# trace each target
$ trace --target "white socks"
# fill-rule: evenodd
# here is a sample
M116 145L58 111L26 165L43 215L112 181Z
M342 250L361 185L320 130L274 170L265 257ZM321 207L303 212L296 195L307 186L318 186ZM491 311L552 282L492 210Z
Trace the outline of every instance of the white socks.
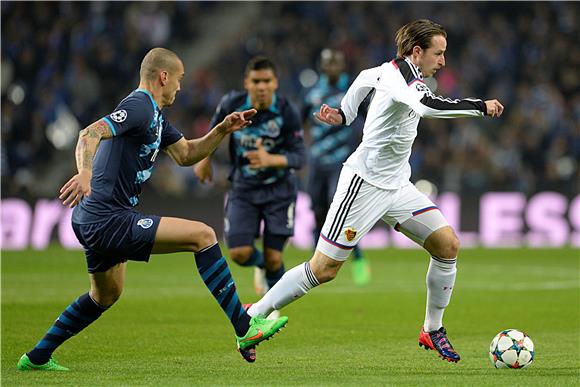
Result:
M449 304L456 276L456 259L443 259L432 256L426 278L427 290L427 300L426 313L424 325L424 330L427 332L437 330L442 327L442 320L445 308Z
M426 278L427 290L427 302L424 328L426 332L437 330L442 327L442 320L445 308L449 304L456 276L456 259L443 259L432 256ZM281 309L295 300L303 296L312 288L320 284L312 272L308 261L287 271L279 281L266 293L262 299L252 305L248 312L250 316L262 315L267 316L273 311Z
M312 288L320 284L312 272L308 261L287 271L277 283L256 303L255 302L247 312L252 317L260 314L267 317L273 310L279 310L290 303L306 294Z

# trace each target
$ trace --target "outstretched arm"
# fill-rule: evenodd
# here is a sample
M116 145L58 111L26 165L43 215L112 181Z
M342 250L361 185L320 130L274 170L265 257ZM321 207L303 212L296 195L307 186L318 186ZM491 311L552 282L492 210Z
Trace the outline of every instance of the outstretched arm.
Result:
M226 116L222 122L217 125L204 136L200 138L196 139L187 140L183 138L166 148L167 152L174 161L181 166L189 166L194 164L210 155L216 148L226 135L246 127L251 124L250 118L258 112L254 109L250 109L242 112L234 112Z
M83 196L89 196L91 191L90 184L92 173L93 160L99 144L101 140L113 137L113 132L107 123L103 120L99 120L85 128L80 132L75 152L76 161L78 173L73 176L60 190L60 194L59 199L62 199L64 205L71 208L77 205Z
M416 113L422 117L431 118L454 118L480 116L500 117L503 112L504 108L500 101L494 100L483 101L479 99L468 98L462 99L455 99L447 98L433 94L424 84L417 84L416 87L423 89L424 93L423 97L419 100L412 94L411 90L403 86L400 92L395 94L395 99L411 107Z

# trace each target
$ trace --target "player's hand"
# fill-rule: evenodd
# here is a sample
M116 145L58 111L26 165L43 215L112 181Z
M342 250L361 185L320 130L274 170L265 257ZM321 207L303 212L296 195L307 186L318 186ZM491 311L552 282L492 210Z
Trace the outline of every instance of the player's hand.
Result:
M504 111L504 107L498 100L494 99L493 100L489 100L485 101L486 108L487 112L487 115L493 117L500 117Z
M90 195L91 191L90 182L93 173L87 170L83 170L72 177L60 190L60 194L59 199L63 201L63 205L73 208L79 203L82 198Z
M226 135L236 131L244 128L252 124L252 120L248 120L257 113L257 109L251 109L240 112L234 112L226 116L219 126L220 129L223 130Z
M265 168L270 166L270 161L271 155L265 150L262 141L260 137L256 142L256 151L247 151L244 155L250 162L250 167L256 169L261 168Z
M202 183L211 182L213 179L213 171L210 158L206 158L194 165L194 173L197 177Z
M338 109L332 108L326 104L323 104L318 112L314 113L314 116L320 121L327 124L332 125L342 125L342 117Z

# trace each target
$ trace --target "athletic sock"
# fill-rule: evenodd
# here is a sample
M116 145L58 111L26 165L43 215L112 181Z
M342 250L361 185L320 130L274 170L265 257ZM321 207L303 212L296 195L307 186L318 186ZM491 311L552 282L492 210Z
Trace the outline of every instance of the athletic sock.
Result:
M361 249L357 246L359 245L355 245L352 251L352 253L354 260L357 260L362 258L362 254Z
M254 247L254 249L248 260L246 262L239 264L244 267L249 266L256 266L261 269L265 268L264 261L264 257L262 252L261 251Z
M282 263L279 269L275 271L270 271L266 269L266 279L268 286L269 289L273 288L273 287L282 277L285 273L285 268L283 263Z
M65 309L45 335L27 355L32 363L40 365L47 363L51 357L52 353L65 341L78 333L98 318L107 309L99 305L90 297L87 292L79 297Z
M279 310L307 293L311 289L319 284L311 269L309 262L306 262L287 271L277 283L264 296L261 300L251 306L247 313L253 316L260 314L267 316L274 310Z
M246 313L239 300L235 284L226 261L221 252L220 246L216 243L194 254L198 270L205 284L226 314L234 328L237 336L242 336L246 334L249 328L249 324L251 317Z
M456 276L456 259L441 259L432 255L426 278L427 290L427 298L426 313L424 325L424 329L428 332L436 330L442 327L442 322L444 311L450 301Z

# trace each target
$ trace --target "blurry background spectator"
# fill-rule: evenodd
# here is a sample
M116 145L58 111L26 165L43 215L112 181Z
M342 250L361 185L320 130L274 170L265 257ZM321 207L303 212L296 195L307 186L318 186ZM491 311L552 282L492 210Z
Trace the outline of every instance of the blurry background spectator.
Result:
M437 92L451 97L470 96L499 99L507 107L502 120L422 120L411 161L414 173L411 180L428 179L441 190L476 195L492 190L520 191L529 194L552 189L570 196L579 193L580 171L580 84L579 3L569 2L474 2L394 3L372 2L260 2L240 3L212 2L2 2L2 43L1 150L2 196L52 197L75 168L73 152L79 130L114 109L117 102L138 85L138 74L134 70L146 52L155 45L169 47L185 59L186 76L174 107L167 111L170 121L188 137L204 135L220 97L229 89L242 87L243 67L250 57L260 53L268 55L279 65L280 89L299 106L305 89L317 82L317 59L322 48L330 46L345 51L349 73L354 77L364 68L379 65L395 55L394 35L399 27L412 19L427 17L442 24L448 31L447 67L438 73L432 86ZM190 168L178 168L161 157L151 187L160 195L204 195L223 188L227 178L226 147L222 146L218 154L223 163L216 168L216 185L208 187L197 184Z

